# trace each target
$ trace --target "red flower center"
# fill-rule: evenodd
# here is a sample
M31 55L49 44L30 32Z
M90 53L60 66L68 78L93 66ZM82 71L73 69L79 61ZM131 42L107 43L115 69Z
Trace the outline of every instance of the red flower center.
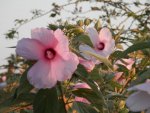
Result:
M102 42L100 42L97 46L98 50L103 50L105 46L106 45Z
M51 48L47 49L45 51L45 58L49 60L54 59L54 58L56 54L55 50Z

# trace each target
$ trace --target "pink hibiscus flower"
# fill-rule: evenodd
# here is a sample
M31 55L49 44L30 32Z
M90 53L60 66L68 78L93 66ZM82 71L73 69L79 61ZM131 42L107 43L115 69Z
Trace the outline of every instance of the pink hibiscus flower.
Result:
M31 36L32 37L31 39L27 38L24 38L19 41L16 48L16 53L26 59L33 60L38 60L30 69L28 72L27 77L30 83L36 88L52 88L57 82L58 81L63 81L68 79L71 78L72 75L76 69L79 62L78 57L73 53L69 51L68 43L68 39L60 29L55 30L57 31L50 30L43 28L38 28L33 30L32 29Z
M88 84L84 83L77 83L76 85L75 83L74 89L83 88L91 89ZM84 103L89 104L91 103L86 99L81 97L77 97L76 95L75 100L75 101Z
M92 61L83 59L84 58L79 57L79 63L84 66L88 73L89 72L90 72L94 69L95 65Z
M84 44L79 46L79 50L82 52L83 51L87 51L100 55L104 57L109 57L109 56L113 51L115 46L115 42L109 29L105 27L101 29L99 33L99 35L95 28L87 28L87 30L86 30L89 36L91 41L93 44L94 48L92 48L89 46ZM92 60L93 62L97 63L97 60L94 58L83 53L81 53L82 56L88 60Z
M146 110L146 112L144 113L150 113L150 80L147 80L145 83L134 86L128 89L130 91L135 90L138 92L135 92L128 97L126 101L127 108L128 106L130 110L134 112L138 112Z

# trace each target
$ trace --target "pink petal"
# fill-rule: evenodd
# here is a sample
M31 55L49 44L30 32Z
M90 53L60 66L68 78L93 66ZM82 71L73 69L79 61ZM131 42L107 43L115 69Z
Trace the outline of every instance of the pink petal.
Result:
M49 30L45 28L35 28L37 29L33 29L31 32L31 37L34 39L38 40L44 45L48 48L49 47L50 48L51 47L52 48L56 46L58 42L54 35L54 32L51 30Z
M128 70L131 70L132 66L134 64L135 61L132 58L129 58L129 59L122 59L124 62L121 61L119 60L116 61L115 65L114 65L114 69L117 69L118 67L117 64L119 64L125 66ZM124 63L125 62L125 63Z
M55 48L55 49L57 52L62 58L67 59L69 54L69 43L67 38L64 34L62 30L58 29L54 32L54 34L55 36L58 41L59 45L58 43L56 47Z
M92 42L94 46L95 48L96 46L99 41L99 36L97 30L94 28L87 28L86 31L88 34L90 38L90 39Z
M112 35L109 29L105 27L101 29L99 35L99 39L100 41L98 42L104 43L105 46L103 50L99 51L99 54L105 57L107 57L114 51L115 43L114 38L113 40Z
M112 35L110 31L107 27L105 27L101 29L99 33L99 39L101 42L106 41L108 41L108 43L111 39L112 41Z
M114 78L114 80L118 81L122 75L124 73L122 72L116 72Z
M123 59L123 61L124 61L128 64L126 66L128 70L131 70L132 66L133 65L135 61L131 58L127 59Z
M52 88L57 82L56 77L57 76L53 74L53 71L56 71L56 67L55 70L52 70L51 66L51 62L47 62L45 61L39 60L37 63L32 66L28 72L28 76L27 76L29 81L34 87L39 89L44 88Z
M84 83L77 83L76 85L75 83L74 89L83 88L91 89L88 84ZM80 97L78 97L76 95L75 100L76 101L85 103L90 104L90 103L87 99Z
M80 97L75 97L75 101L78 102L87 103L85 104L90 104L90 103L87 99Z
M86 88L91 89L89 85L86 83L77 83L76 85L75 83L74 89L82 88Z
M135 112L142 111L149 108L150 106L150 95L148 93L140 91L139 91L135 93L134 93L128 97L126 101L126 105L128 106L130 110Z
M18 43L16 48L16 52L18 55L23 57L27 59L35 60L43 58L43 55L44 47L39 41L32 39L26 38L21 39Z
M77 66L79 63L78 57L73 53L70 52L68 56L67 60L65 60L59 56L54 60L53 59L51 67L52 72L52 76L53 74L57 79L59 81L63 81L71 78L72 75L77 68Z
M95 65L94 62L93 62L89 60L84 60L83 58L79 57L79 60L80 64L84 66L88 72L90 72L94 69Z
M106 43L105 42L105 47L103 51L104 56L107 57L112 53L113 53L115 45L115 41L113 39L111 40Z

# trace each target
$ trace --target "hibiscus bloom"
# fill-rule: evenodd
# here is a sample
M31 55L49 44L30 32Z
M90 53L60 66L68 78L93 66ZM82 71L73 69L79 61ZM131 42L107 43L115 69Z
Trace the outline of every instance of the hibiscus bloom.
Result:
M77 83L76 85L75 83L74 89L84 88L91 89L88 84L84 83ZM85 98L76 96L75 99L75 101L84 103L89 104L91 103L86 99Z
M117 64L125 66L128 70L131 70L132 68L133 63L134 65L135 60L131 58L127 59L123 59L122 58L123 62L119 60L117 61L116 62L114 66L115 71L116 70L120 67L116 66L119 65ZM126 81L125 78L122 77L123 72L116 72L114 78L114 80L123 85Z
M99 33L99 35L95 28L87 28L87 30L86 30L89 36L91 41L93 44L94 48L92 48L89 46L84 44L79 46L79 50L82 52L83 51L87 51L100 55L104 57L109 57L109 56L113 51L115 46L115 42L109 29L105 27L101 29ZM88 60L92 60L93 62L98 63L96 59L83 53L81 53L82 56Z
M150 80L147 80L145 83L134 86L128 89L130 91L135 90L138 92L135 92L128 97L126 101L126 104L128 108L129 106L129 110L134 112L138 112L146 110L146 113L150 113Z
M72 75L76 69L79 62L78 57L73 53L69 51L68 43L68 39L60 29L57 29L56 31L45 29L47 28L36 28L38 29L33 29L31 33L31 39L27 38L24 38L19 41L16 48L16 53L26 59L33 60L38 60L30 69L27 74L27 77L30 83L36 88L52 88L57 82L58 81L63 81L68 79L71 78Z

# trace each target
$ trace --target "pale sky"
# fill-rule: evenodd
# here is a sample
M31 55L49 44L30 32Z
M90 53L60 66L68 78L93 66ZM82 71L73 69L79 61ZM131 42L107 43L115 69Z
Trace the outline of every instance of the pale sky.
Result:
M58 4L63 4L67 1L65 0L63 0L63 3L62 0L0 0L0 16L1 14L0 23L0 65L1 65L7 62L6 61L5 58L9 56L10 56L11 53L14 53L14 49L9 49L5 47L15 46L18 39L12 40L7 40L4 38L4 34L8 31L8 29L12 28L14 25L14 20L17 19L22 19L31 17L31 15L30 11L33 9L40 9L46 11L50 10L52 8L51 5L53 2L54 1L60 3ZM45 27L49 24L47 23L52 23L52 20L49 19L47 15L32 22L25 25L19 29L19 33L20 33L19 37L30 37L30 33L31 29L35 28L36 27Z
M0 0L0 16L1 14L0 23L0 65L2 65L7 62L6 61L5 58L10 56L10 54L15 52L15 49L10 49L6 47L16 46L17 41L21 38L23 37L28 38L30 37L30 33L31 29L38 27L45 27L49 24L47 23L54 23L54 20L57 18L51 19L50 20L49 15L42 17L31 22L23 26L19 29L19 39L7 40L4 38L4 34L11 28L14 27L14 20L17 19L21 19L30 18L31 16L31 15L30 11L33 9L40 9L44 11L47 11L51 9L52 8L51 4L54 2L55 2L61 5L67 3L68 0ZM83 16L85 16L90 18L94 18L98 19L100 13L96 13L92 14L88 13ZM63 12L62 16L61 17L64 21L65 19L65 18L70 16L72 15L66 12ZM85 6L83 10L87 10L90 9L89 4L80 4ZM93 2L91 2L90 5L96 6L100 5ZM74 8L75 7L71 6L65 9L69 10L74 9ZM114 24L122 20L115 20L114 18ZM144 1L146 0L142 0Z

